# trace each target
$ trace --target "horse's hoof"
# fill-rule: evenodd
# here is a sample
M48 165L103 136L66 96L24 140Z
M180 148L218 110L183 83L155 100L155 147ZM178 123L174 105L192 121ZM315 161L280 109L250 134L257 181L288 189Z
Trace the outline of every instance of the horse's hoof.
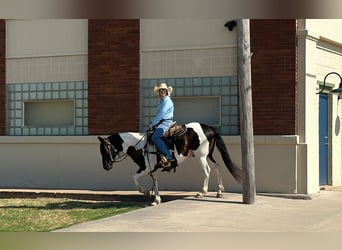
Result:
M216 196L216 198L223 198L223 194L221 193L217 193Z
M194 196L197 198L203 198L204 197L203 193L198 193Z
M160 201L155 201L151 203L150 206L155 206L160 204L162 202Z

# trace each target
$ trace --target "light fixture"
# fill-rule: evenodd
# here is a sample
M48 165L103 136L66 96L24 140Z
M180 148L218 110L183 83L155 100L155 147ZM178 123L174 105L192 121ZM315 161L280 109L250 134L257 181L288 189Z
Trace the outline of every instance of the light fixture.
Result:
M234 20L229 20L231 21L227 21L224 26L225 27L230 31L233 31L234 27L237 26L237 22Z
M342 99L342 79L341 75L336 72L331 72L327 74L324 78L323 82L323 86L322 89L316 94L322 94L325 89L326 84L326 80L328 76L333 74L337 75L340 79L339 87L335 89L334 89L329 93L333 94L337 94L338 96L338 100L341 99Z

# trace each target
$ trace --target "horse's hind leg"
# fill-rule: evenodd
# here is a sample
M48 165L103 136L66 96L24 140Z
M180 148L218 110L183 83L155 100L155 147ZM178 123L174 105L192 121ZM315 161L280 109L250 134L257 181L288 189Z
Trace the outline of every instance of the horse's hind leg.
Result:
M217 193L216 196L218 198L222 198L223 196L222 192L224 192L224 188L222 180L222 178L220 169L220 165L217 163L215 162L213 163L217 179L218 187Z
M207 162L206 157L201 157L200 159L202 170L203 168L204 175L204 179L203 183L202 190L196 194L196 198L203 198L206 193L207 195L209 181L210 171L210 167Z

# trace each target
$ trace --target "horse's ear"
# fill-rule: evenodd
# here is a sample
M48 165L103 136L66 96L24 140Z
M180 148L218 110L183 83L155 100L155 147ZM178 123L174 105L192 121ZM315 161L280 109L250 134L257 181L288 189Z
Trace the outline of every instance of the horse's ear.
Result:
M99 136L98 135L98 139L101 143L105 142L104 138L103 138Z

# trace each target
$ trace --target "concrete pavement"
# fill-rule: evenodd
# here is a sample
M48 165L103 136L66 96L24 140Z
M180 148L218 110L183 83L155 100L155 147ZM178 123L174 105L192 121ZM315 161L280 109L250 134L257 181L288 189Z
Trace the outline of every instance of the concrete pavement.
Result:
M224 193L224 197L220 199L215 198L215 193L211 193L206 197L202 199L197 199L191 196L184 196L180 195L178 199L170 201L154 207L148 207L97 221L89 222L76 225L56 231L57 232L342 232L342 188L329 191L324 190L308 198L297 196L283 198L258 194L256 197L256 203L252 205L246 205L242 203L242 194L230 193Z

